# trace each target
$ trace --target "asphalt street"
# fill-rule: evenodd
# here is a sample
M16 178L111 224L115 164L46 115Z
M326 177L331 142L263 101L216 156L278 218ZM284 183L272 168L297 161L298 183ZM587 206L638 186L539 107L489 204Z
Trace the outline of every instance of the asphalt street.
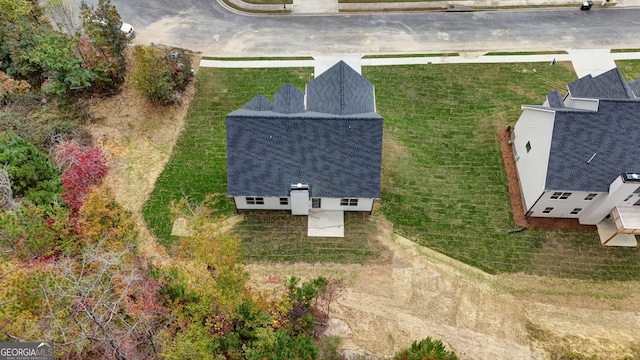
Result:
M331 54L393 54L490 51L528 51L605 48L640 48L640 8L604 8L581 11L577 8L559 8L486 11L455 13L435 12L387 13L307 16L281 15L246 16L229 11L213 0L113 0L124 21L134 24L137 34L136 43L155 43L186 48L200 52L204 55L237 57L242 56L309 56Z

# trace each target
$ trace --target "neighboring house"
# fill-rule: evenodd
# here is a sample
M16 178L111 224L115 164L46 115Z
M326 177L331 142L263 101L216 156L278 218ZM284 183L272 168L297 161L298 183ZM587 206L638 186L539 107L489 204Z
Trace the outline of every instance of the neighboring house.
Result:
M563 99L558 91L549 93L544 104L540 106L523 105L522 113L513 130L511 139L526 216L538 217L577 218L581 224L598 224L618 206L640 205L640 79L628 84L617 68L595 77L586 76L567 85L568 93Z
M289 210L295 215L307 215L312 209L371 212L375 200L380 198L380 182L383 118L376 113L374 86L346 64L341 61L308 83L306 87L306 95L291 84L286 85L276 92L273 103L260 94L241 108L226 116L227 148L228 195L233 197L238 211L256 209Z

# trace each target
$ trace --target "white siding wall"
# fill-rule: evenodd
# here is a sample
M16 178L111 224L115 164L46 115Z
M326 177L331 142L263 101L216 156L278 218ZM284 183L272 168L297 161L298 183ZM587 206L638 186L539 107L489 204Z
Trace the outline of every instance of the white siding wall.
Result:
M639 185L637 182L625 182L622 178L622 176L618 176L609 186L609 192L604 196L594 203L592 207L579 219L581 224L597 224L605 217L606 217L615 206L630 206L634 204L634 199L638 197L634 193Z
M602 197L606 197L608 193L599 193L593 200L584 200L589 194L589 192L571 192L571 195L566 199L551 199L551 197L554 193L554 191L548 191L543 194L535 205L531 210L532 212L529 216L536 217L571 218L578 218L586 213L588 208L598 202ZM552 207L554 209L549 213L546 214L542 212L548 207ZM581 208L582 210L577 214L570 214L575 208Z
M288 197L288 205L280 205L280 197L263 197L264 205L251 204L247 204L246 197L234 197L237 209L242 210L258 209L267 210L265 209L274 210L291 210L291 201Z
M608 193L599 193L596 197L591 200L584 200L590 192L571 192L571 196L566 199L550 199L555 191L548 191L543 194L535 205L531 210L533 212L528 216L537 217L564 218L578 218L581 224L589 224L594 225L600 222L616 206L633 206L640 198L638 194L631 194L635 189L632 185L624 194L620 193L612 195ZM578 208L583 209L577 214L571 214L572 210ZM554 208L550 213L542 213L548 207Z
M341 198L322 198L321 203L321 208L324 210L332 210L355 211L371 211L373 206L373 199L369 199L359 198L357 206L340 206Z
M564 103L566 107L589 110L597 111L599 103L598 99L592 99L572 98L571 96L567 96L564 100Z
M531 108L523 107L523 112L515 126L513 132L513 146L515 161L524 203L525 213L530 209L544 191L552 136L555 115L554 111L535 108ZM529 142L531 146L531 150L527 153L526 146Z
M288 205L280 205L280 197L263 197L264 205L247 204L246 197L238 197L234 197L237 210L249 210L253 209L270 210L291 210L291 199L288 197ZM341 198L321 198L321 210L328 210L359 211L364 211L368 212L372 210L374 201L374 199L358 198L358 206L344 206L340 205L341 201ZM311 199L309 199L309 209L311 209Z

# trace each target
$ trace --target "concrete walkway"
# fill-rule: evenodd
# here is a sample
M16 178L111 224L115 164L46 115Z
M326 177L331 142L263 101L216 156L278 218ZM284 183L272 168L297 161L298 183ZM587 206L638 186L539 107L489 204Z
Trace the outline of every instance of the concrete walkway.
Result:
M269 68L292 67L314 67L315 77L340 60L343 60L359 73L362 66L373 66L419 64L443 64L466 63L509 63L532 62L548 62L550 65L553 60L560 61L571 61L576 72L578 78L588 75L596 76L615 67L615 60L623 60L640 59L640 52L626 52L612 53L606 49L569 49L566 54L514 55L461 54L460 56L440 56L369 58L351 55L319 56L311 60L275 60L251 61L201 60L200 67L237 68Z
M300 14L339 13L339 7L338 0L293 0L293 4L291 10L291 14Z

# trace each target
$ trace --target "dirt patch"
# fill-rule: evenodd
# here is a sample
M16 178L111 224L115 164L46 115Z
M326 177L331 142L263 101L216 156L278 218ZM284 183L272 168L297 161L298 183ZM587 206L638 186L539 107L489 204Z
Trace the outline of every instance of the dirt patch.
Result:
M133 212L140 229L143 251L155 259L163 262L167 262L165 249L157 244L147 229L142 216L141 210L153 188L156 180L170 156L184 123L187 111L195 90L193 81L184 92L178 105L162 107L150 103L136 91L132 84L127 81L119 94L106 98L91 99L90 114L94 120L89 129L95 141L107 154L110 171L106 181L113 190L116 198L125 208ZM192 61L196 70L200 59L195 55Z
M514 222L518 226L525 228L540 228L570 230L597 231L596 226L587 225L583 225L576 219L540 218L526 217L522 201L522 197L517 175L517 172L511 144L509 142L512 132L507 129L501 129L499 135L502 155L506 172Z
M343 350L350 355L374 354L378 357L391 355L415 341L429 336L440 339L462 359L545 359L572 352L599 356L604 359L638 355L637 350L640 346L640 321L636 305L640 296L640 288L637 283L600 283L539 277L520 274L491 275L418 245L392 233L391 228L381 219L379 240L388 250L386 256L392 259L381 264L376 261L365 265L307 264L253 264L247 267L252 275L252 285L264 289L279 285L291 275L300 276L307 280L319 275L341 279L348 285L344 295L331 308L328 332L343 337Z

